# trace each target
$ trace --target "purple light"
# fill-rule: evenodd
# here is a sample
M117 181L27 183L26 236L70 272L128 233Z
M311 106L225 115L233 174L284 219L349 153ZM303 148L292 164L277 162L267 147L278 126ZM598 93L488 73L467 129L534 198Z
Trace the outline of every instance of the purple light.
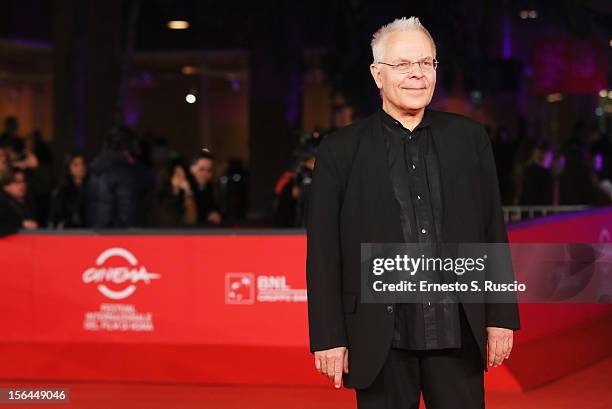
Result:
M302 85L302 76L294 72L293 72L290 78L289 94L286 100L286 107L285 116L290 127L298 127L301 119L301 108L302 110L301 102L303 94Z
M126 97L126 99L123 105L123 120L126 125L131 127L136 125L139 121L142 115L142 111L141 102L135 94L129 93Z
M594 156L594 167L596 172L600 172L602 170L603 166L603 158L602 154L598 153Z
M131 111L133 112L124 112L124 118L125 124L131 127L132 126L136 125L138 121L140 118L140 113L136 111Z
M553 161L554 155L552 151L547 151L545 154L544 159L542 165L545 168L549 169L551 166Z
M510 19L508 15L504 15L503 20L503 49L502 53L504 58L508 59L512 57L511 42L511 32Z

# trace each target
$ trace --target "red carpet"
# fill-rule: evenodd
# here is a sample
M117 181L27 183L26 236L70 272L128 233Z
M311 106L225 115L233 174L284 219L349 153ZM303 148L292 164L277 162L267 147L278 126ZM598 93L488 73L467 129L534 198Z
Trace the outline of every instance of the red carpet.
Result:
M44 408L123 409L240 409L244 408L253 409L347 409L356 407L353 390L336 390L330 387L234 386L207 386L160 384L70 383L21 383L3 381L0 386L53 386L70 388L72 402L68 405L47 404ZM612 357L583 370L527 392L487 392L487 409L574 409L578 408L599 409L612 409L612 389L610 385L610 376L612 372ZM40 408L40 405L2 405L3 408ZM557 358L552 354L550 358L551 363Z
M73 381L136 382L265 385L324 385L324 379L315 373L311 355L306 348L226 346L201 345L89 343L0 343L0 355L13 358L4 360L0 368L0 374L6 379L61 379ZM603 314L557 331L521 342L519 333L511 359L503 366L490 373L486 379L488 389L502 391L526 391L572 373L610 356L612 345L612 313ZM551 305L546 309L533 306L532 315L539 311L554 311ZM269 356L276 357L271 363Z

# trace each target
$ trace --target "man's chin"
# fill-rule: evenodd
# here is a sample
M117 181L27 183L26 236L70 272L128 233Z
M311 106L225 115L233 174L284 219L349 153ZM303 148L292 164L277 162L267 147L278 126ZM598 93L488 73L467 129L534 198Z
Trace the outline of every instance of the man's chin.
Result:
M417 103L415 102L400 105L400 108L404 111L413 113L418 112L424 109L427 105L424 100Z

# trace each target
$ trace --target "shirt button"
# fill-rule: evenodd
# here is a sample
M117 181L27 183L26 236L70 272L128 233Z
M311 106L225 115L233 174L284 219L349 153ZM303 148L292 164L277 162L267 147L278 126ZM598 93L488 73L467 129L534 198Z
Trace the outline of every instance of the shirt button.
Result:
M412 169L415 169L416 167L413 163L412 165Z
M421 196L419 195L417 195L417 199L420 200L421 198Z
M426 234L427 230L426 232L426 229L422 229L421 232L422 234Z
M391 314L392 312L393 314L393 306L391 305L387 305L386 308L387 313Z

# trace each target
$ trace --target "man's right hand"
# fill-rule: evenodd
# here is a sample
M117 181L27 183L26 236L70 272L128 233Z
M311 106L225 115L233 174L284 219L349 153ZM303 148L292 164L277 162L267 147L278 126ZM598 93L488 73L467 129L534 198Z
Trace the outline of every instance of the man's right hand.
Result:
M338 347L330 349L314 352L315 366L318 373L328 377L332 382L333 380L335 388L340 388L342 380L342 373L348 373L348 351L347 347Z

